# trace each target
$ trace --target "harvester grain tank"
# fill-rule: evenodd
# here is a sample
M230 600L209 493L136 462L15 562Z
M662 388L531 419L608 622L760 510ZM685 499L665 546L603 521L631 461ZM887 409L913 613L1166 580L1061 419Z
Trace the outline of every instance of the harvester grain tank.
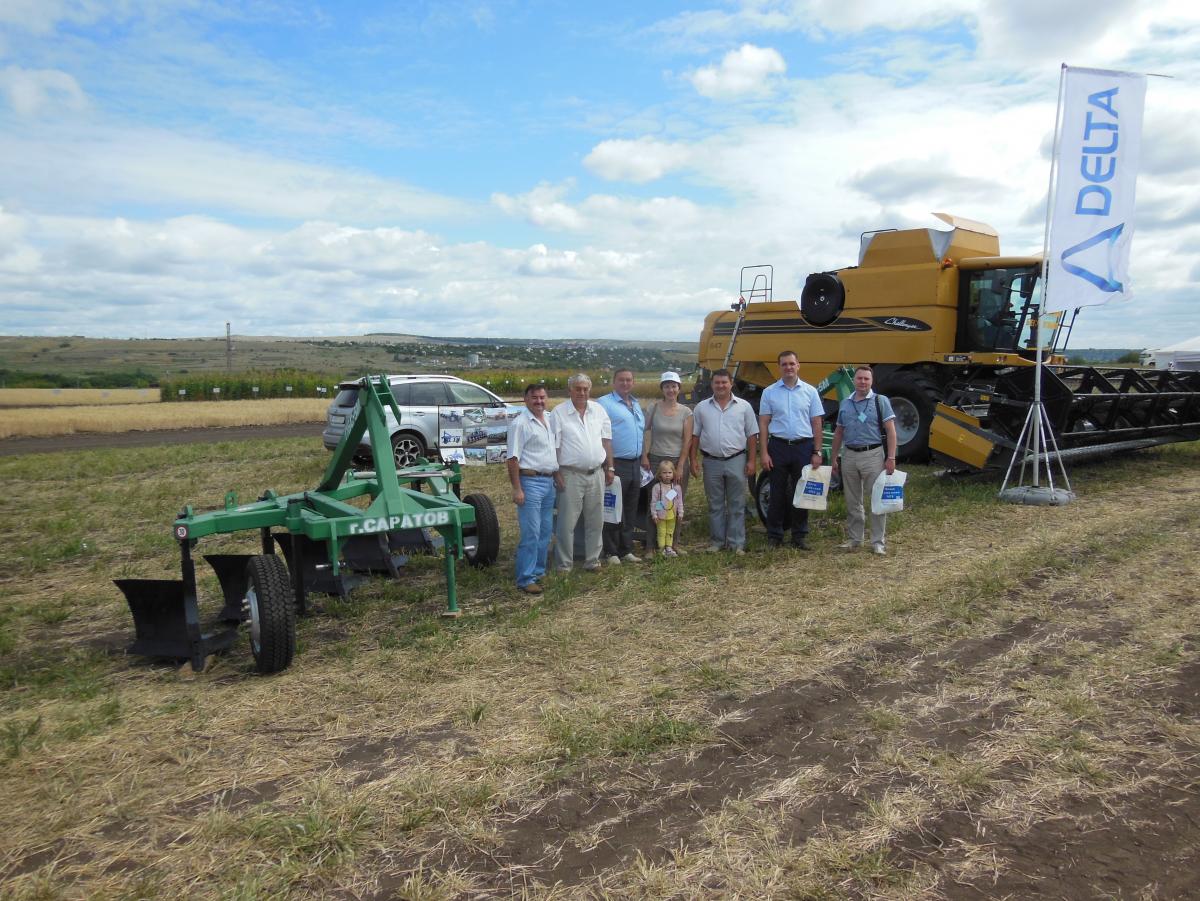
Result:
M875 368L877 390L893 399L901 460L922 460L932 453L958 467L981 468L1008 461L1031 403L1035 354L1033 335L1042 305L1039 256L1002 256L997 231L982 223L945 214L935 214L952 229L879 230L861 235L858 265L809 275L798 301L774 299L770 265L743 268L738 302L706 317L699 344L700 373L694 397L705 396L709 373L722 366L733 371L737 393L755 403L762 390L778 378L777 356L781 350L795 350L801 362L801 377L814 385L836 367L870 362ZM1046 318L1042 324L1043 343L1049 343L1043 389L1047 410L1060 447L1076 457L1200 437L1200 374L1065 365L1064 349L1070 329Z

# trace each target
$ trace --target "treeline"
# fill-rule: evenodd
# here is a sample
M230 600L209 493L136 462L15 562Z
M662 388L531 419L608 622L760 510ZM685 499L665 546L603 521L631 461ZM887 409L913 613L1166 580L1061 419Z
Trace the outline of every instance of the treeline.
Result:
M160 383L156 374L140 369L130 371L79 374L41 373L0 369L0 388L87 388L106 389L155 387Z
M163 402L230 400L273 398L332 396L336 385L344 379L338 375L286 370L275 370L267 372L246 372L230 374L204 373L161 380L160 395ZM324 394L317 389L324 389Z

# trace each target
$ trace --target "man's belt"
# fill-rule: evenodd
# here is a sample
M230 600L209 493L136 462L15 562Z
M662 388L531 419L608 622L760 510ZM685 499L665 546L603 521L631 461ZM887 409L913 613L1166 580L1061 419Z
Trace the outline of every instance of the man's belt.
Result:
M640 460L640 457L614 457L614 461L630 462L634 462Z
M777 441L787 445L799 445L806 441L810 441L812 440L811 436L798 438L787 438L780 436L770 435L768 440Z
M602 464L589 468L560 464L560 471L565 470L586 475L591 475L601 469Z
M857 452L863 452L873 450L882 447L882 443L873 443L875 444L851 446L853 445L846 445L846 449Z
M725 461L733 459L746 453L746 451L742 450L727 456L720 456L700 450L703 457L720 461Z
M521 468L519 471L519 476L532 477L541 477L550 478L554 476L555 472L544 472L528 469Z

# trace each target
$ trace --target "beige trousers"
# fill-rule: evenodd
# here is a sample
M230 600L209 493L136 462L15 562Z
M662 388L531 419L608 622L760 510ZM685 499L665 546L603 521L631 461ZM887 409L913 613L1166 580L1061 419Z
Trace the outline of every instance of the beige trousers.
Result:
M848 539L861 544L865 540L865 507L869 507L870 495L877 477L884 470L885 450L883 446L869 451L854 451L844 447L842 451L841 468L842 487L848 512ZM885 545L886 514L870 514L871 543L881 546Z
M555 532L554 552L556 565L561 570L571 569L574 561L574 532L578 520L583 516L585 531L585 565L598 564L602 545L604 474L601 468L588 475L576 470L560 468L564 486L557 494L557 518Z

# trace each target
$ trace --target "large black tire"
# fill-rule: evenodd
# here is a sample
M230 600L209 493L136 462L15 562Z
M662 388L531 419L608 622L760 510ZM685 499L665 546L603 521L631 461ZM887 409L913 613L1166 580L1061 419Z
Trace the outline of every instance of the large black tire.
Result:
M391 439L394 463L398 470L406 468L417 463L419 458L424 458L427 453L425 442L420 436L412 432L397 432Z
M497 514L489 497L483 494L469 494L461 500L475 509L475 525L464 529L464 556L472 566L483 567L492 565L498 557L500 546L500 531Z
M846 296L844 286L836 274L831 272L809 274L801 294L800 310L808 324L820 327L830 324L839 317L844 307Z
M936 406L941 398L941 392L936 382L919 372L910 370L899 370L881 377L874 388L878 393L889 398L896 416L895 423L897 435L897 457L899 461L923 462L929 459L929 435Z
M296 643L296 604L292 585L286 565L281 557L271 554L252 556L247 564L247 590L246 601L249 617L251 650L258 672L266 674L282 671L290 665L294 656Z

